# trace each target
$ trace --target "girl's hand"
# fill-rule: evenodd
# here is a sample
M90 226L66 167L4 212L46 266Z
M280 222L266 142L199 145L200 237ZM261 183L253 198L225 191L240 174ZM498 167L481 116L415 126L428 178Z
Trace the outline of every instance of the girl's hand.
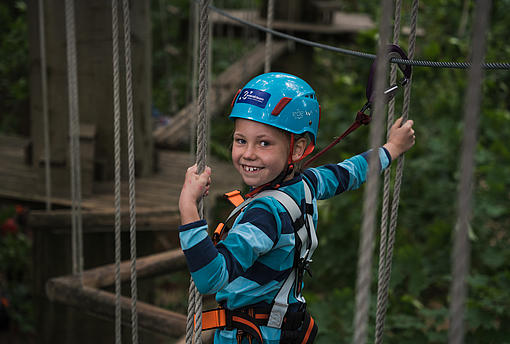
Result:
M383 146L387 149L391 156L392 160L396 159L400 155L410 149L415 143L415 132L412 127L414 123L412 120L408 120L401 126L402 121L402 117L397 119L393 125L390 130L389 137L387 143Z
M211 168L207 166L201 174L198 174L198 168L196 164L188 168L185 177L179 200L179 209L181 216L181 222L184 224L200 220L197 208L197 202L203 197L208 195L211 182Z

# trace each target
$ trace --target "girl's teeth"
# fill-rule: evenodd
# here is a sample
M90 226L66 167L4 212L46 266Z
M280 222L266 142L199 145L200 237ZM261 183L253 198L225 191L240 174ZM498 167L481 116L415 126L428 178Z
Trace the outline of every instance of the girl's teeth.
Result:
M245 170L249 172L257 171L259 168L253 167L251 167L245 166Z

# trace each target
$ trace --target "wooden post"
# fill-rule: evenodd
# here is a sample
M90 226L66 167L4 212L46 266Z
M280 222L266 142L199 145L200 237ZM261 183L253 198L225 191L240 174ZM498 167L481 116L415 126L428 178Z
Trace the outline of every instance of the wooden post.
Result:
M80 124L95 127L93 160L87 164L94 166L94 174L96 178L107 180L113 179L113 101L112 30L111 2L99 0L75 0L76 41ZM47 70L50 139L52 167L69 171L68 90L66 52L65 9L64 2L55 0L44 0L44 4ZM146 176L151 173L152 167L151 86L151 72L150 3L145 1L131 1L131 19L133 100L135 133L135 148L137 175ZM30 96L31 136L33 144L33 166L43 166L44 152L41 88L38 13L37 1L30 1L28 6L30 65ZM124 160L127 165L126 153L125 116L122 121L123 132ZM121 67L121 85L124 84L124 71ZM121 43L121 66L124 60ZM121 96L125 96L125 91L121 89ZM121 19L119 29L123 32ZM82 166L86 166L87 162L82 162Z

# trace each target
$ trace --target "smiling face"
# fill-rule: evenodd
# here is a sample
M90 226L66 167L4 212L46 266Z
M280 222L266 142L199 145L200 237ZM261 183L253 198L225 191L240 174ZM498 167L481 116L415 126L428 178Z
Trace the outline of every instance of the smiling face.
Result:
M274 127L254 121L243 119L236 119L235 124L235 130L233 138L232 157L233 165L241 175L245 183L252 187L256 187L272 181L281 173L286 166L289 153L290 138L282 131Z

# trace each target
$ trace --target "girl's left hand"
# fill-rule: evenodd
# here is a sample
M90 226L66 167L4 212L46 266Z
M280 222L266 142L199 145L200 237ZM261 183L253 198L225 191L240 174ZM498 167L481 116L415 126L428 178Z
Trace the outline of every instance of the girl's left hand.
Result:
M412 120L407 120L401 127L402 117L398 118L390 129L389 137L387 142L384 146L390 154L393 160L411 148L415 143L415 132L412 127L414 123Z

